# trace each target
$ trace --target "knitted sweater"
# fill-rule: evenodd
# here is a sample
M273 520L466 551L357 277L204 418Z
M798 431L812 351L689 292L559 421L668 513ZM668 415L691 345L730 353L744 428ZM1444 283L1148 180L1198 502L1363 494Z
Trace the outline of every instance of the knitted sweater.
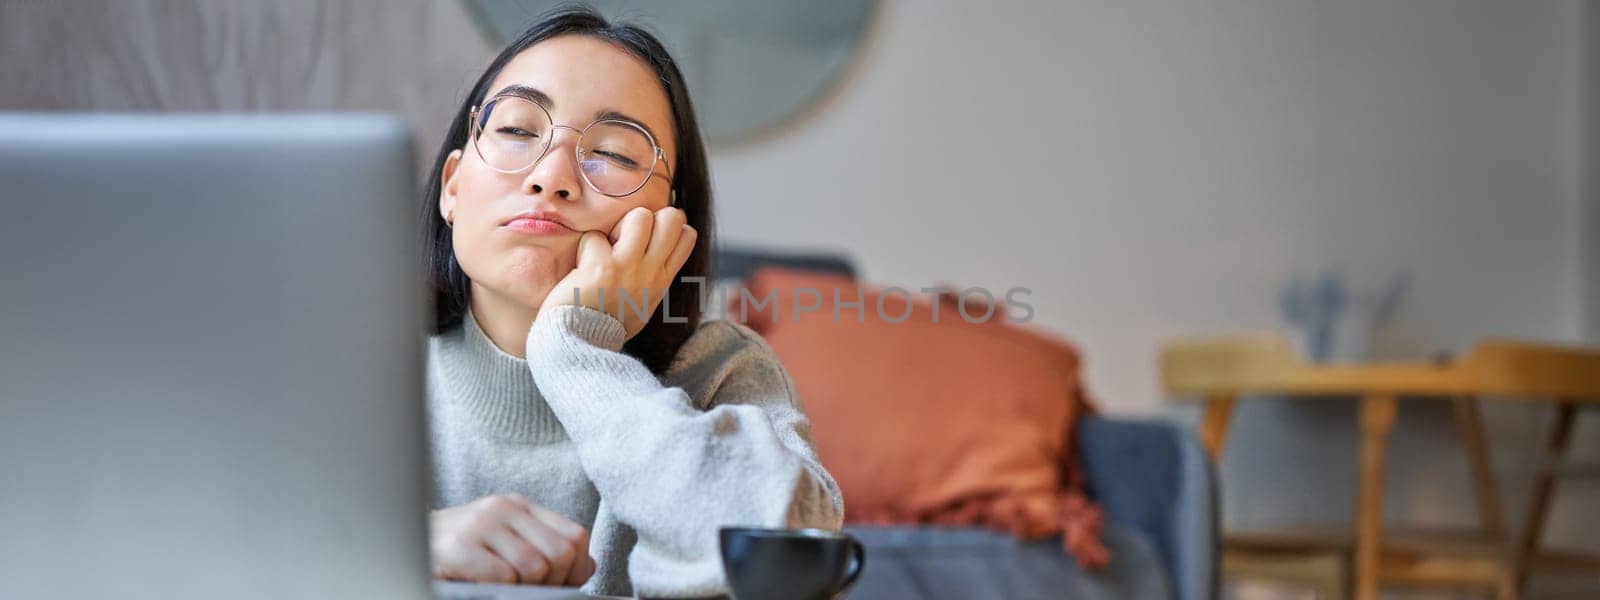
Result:
M437 507L460 505L487 495L515 492L588 528L597 571L582 589L593 594L690 597L726 594L717 541L717 528L728 525L840 529L844 507L837 484L818 462L807 418L789 376L764 340L744 326L728 321L703 322L659 379L638 360L619 351L625 340L624 326L613 317L587 307L561 306L537 317L529 333L524 361L497 349L468 312L462 326L434 336L428 342L427 399Z

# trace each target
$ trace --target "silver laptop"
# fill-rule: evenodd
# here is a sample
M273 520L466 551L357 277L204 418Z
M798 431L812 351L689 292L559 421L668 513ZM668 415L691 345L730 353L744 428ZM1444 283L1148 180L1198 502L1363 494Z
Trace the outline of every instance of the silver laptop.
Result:
M25 114L0 116L0 598L426 598L434 596L560 598L573 592L430 583L426 551L426 459L421 400L423 315L413 161L407 131L393 119L375 116L258 116Z

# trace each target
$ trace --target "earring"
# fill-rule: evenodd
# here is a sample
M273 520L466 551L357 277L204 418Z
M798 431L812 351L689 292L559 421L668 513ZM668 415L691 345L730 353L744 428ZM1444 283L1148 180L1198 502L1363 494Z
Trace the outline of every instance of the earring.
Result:
M447 227L453 229L453 210L446 213L445 220Z

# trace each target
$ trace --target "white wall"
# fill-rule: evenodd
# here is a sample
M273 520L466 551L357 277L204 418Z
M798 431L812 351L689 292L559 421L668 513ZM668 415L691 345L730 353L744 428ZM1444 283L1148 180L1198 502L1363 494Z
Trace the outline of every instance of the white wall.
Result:
M1561 338L1577 336L1576 48L1573 3L1438 2L1025 2L890 1L859 72L816 117L762 143L721 149L715 155L720 231L727 239L848 248L874 280L915 284L946 282L1035 288L1040 324L1070 336L1089 349L1091 380L1113 409L1146 411L1159 401L1152 363L1155 345L1175 335L1274 326L1276 290L1294 273L1343 264L1356 277L1383 278L1398 265L1414 269L1418 282L1388 350L1408 354L1461 346L1477 335L1495 333Z
M1600 170L1595 167L1600 158L1600 7L1593 3L1584 4L1585 12L1584 93L1585 134L1583 148L1585 213L1583 277L1585 284L1585 310L1588 338L1591 342L1600 342Z
M1413 289L1379 351L1389 357L1425 357L1437 350L1462 350L1475 337L1493 334L1569 340L1581 337L1580 157L1581 11L1577 2L1385 1L1069 2L889 1L857 71L812 118L757 143L715 150L719 229L725 240L848 250L871 281L904 285L957 284L1033 288L1038 325L1076 340L1087 353L1089 385L1111 413L1148 413L1162 408L1153 359L1160 342L1182 335L1259 329L1277 326L1276 293L1292 274L1342 266L1354 280L1378 281L1405 267L1416 275ZM1227 518L1235 526L1292 518L1343 519L1351 509L1354 445L1349 404L1334 401L1314 408L1245 404L1226 460ZM1471 524L1470 492L1443 412L1407 406L1396 445L1391 518ZM1520 407L1490 411L1508 485L1520 480L1546 413Z

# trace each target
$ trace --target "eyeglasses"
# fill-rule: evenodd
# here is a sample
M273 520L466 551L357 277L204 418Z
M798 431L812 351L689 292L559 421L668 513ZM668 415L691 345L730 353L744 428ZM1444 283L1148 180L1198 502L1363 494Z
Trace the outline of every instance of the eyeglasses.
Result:
M579 134L575 150L580 173L589 186L604 195L615 197L628 196L643 188L660 164L667 181L671 181L664 153L649 132L637 124L619 119L599 119L580 130L570 126L554 124L549 112L539 103L517 95L499 95L487 102L481 109L474 107L471 112L473 147L480 157L492 170L508 174L520 172L536 164L548 151L556 129L569 129Z

